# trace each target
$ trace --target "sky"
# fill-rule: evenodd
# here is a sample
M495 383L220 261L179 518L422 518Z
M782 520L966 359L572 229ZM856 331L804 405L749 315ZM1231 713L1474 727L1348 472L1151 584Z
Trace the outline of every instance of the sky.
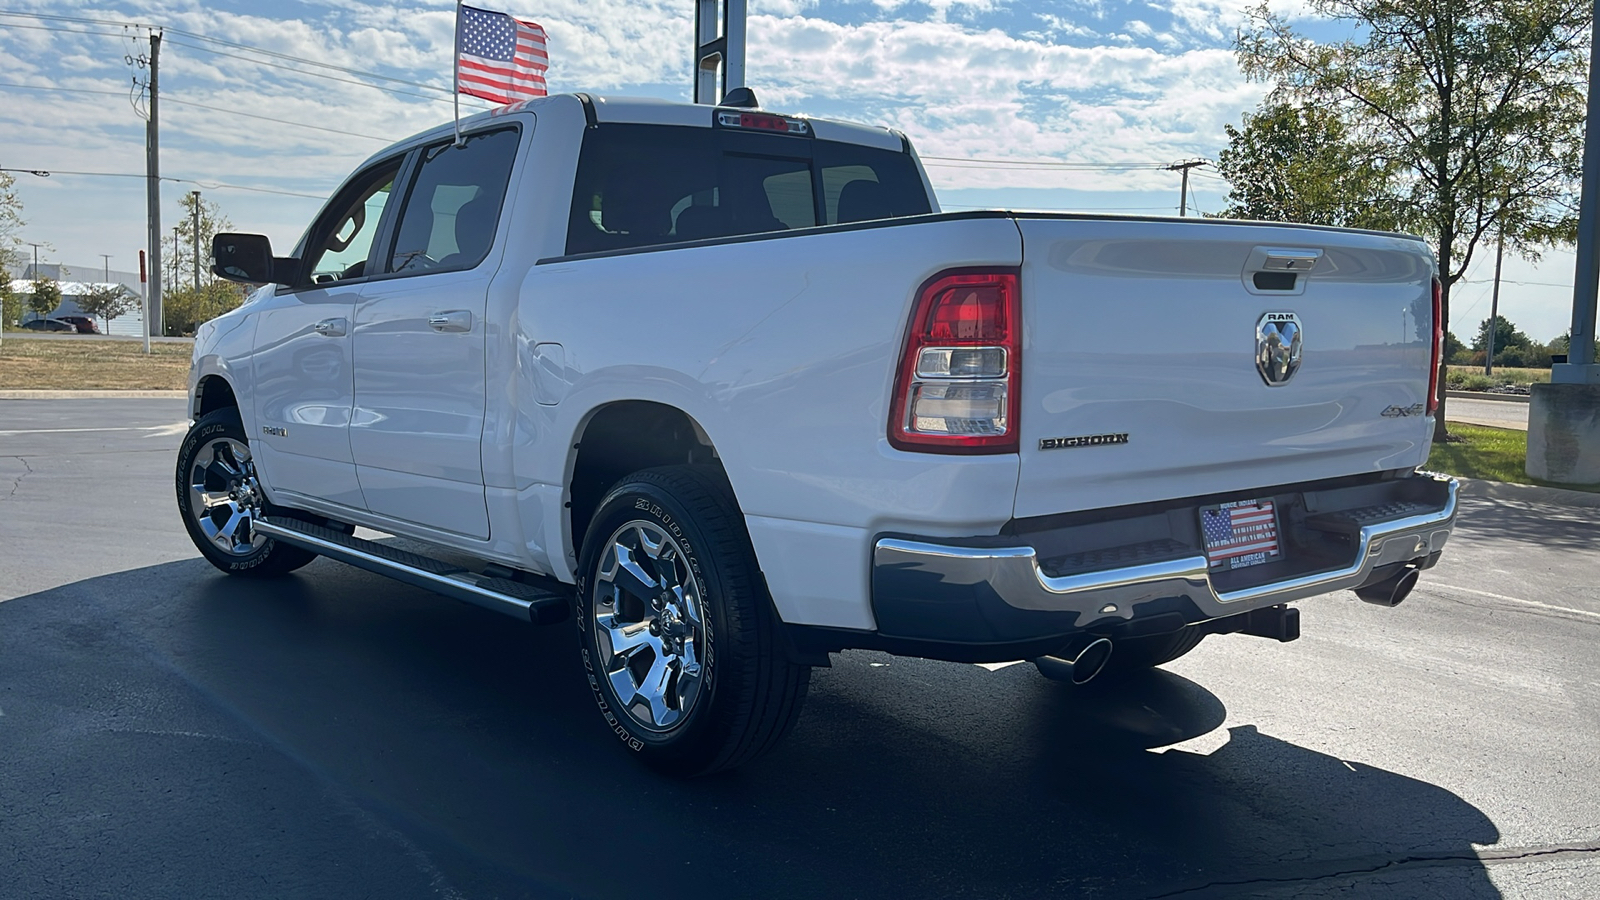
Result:
M385 145L449 119L454 6L450 0L411 0L382 4L343 0L81 3L0 0L0 168L49 170L50 178L16 174L26 241L42 242L40 261L94 268L133 269L145 238L145 189L144 172L144 121L130 96L152 25L165 29L160 65L162 174L187 180L163 185L162 218L169 237L181 194L198 189L240 230L265 233L286 252L342 177ZM1251 0L749 0L747 79L767 109L892 126L906 132L921 153L945 210L1000 207L1162 215L1178 213L1179 175L1159 167L1196 158L1214 160L1226 144L1225 124L1237 124L1267 90L1240 74L1230 44ZM479 4L540 22L550 35L549 89L690 100L694 0L482 0ZM1573 254L1555 249L1537 263L1506 257L1500 311L1536 340L1547 341L1570 326ZM1481 247L1453 298L1453 331L1468 339L1489 312L1494 253ZM1229 185L1203 166L1191 175L1190 214L1223 209ZM1322 29L1302 0L1272 0L1303 30ZM463 113L489 106L463 97Z

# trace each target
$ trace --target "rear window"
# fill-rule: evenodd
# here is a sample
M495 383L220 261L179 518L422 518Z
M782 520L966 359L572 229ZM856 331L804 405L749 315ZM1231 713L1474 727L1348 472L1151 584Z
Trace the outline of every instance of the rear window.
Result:
M926 190L909 154L838 142L711 128L615 124L590 129L585 136L579 163L569 225L567 254L588 253L930 213Z

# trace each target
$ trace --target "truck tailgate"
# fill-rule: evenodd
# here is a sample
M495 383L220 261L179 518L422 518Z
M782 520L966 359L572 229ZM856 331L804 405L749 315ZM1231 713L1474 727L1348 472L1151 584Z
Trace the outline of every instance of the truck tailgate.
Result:
M1419 465L1427 459L1433 420L1424 415L1431 357L1433 260L1426 246L1411 238L1348 231L1212 221L1137 221L1024 215L1018 218L1024 248L1021 287L1025 336L1022 350L1021 467L1014 514L1021 517L1215 494ZM1281 315L1268 329L1268 343L1301 335L1301 362L1292 374L1258 371L1259 324L1268 313Z

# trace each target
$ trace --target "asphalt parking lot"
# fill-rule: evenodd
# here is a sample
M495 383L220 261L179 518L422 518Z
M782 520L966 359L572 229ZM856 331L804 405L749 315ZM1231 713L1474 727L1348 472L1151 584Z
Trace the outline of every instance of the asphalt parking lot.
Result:
M11 897L788 897L803 898L1600 897L1600 509L1470 497L1447 556L1401 608L1385 610L1343 595L1302 602L1304 638L1289 645L1227 635L1119 690L1074 690L1040 678L1030 665L979 667L850 652L816 673L803 719L780 751L731 775L693 783L665 781L637 767L604 726L582 686L570 626L535 628L324 560L274 583L228 579L197 557L176 517L171 470L185 415L179 400L0 401L0 835L0 895Z

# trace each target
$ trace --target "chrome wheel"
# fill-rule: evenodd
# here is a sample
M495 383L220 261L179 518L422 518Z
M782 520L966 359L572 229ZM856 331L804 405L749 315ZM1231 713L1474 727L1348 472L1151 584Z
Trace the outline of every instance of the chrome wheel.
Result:
M654 523L635 519L621 526L607 539L598 568L592 612L601 671L624 709L638 724L652 731L669 731L683 722L701 693L706 630L701 589L676 541Z
M263 497L248 448L243 442L227 437L218 437L207 442L194 457L188 480L191 492L190 513L205 539L218 549L233 556L245 556L257 551L268 539L254 531L253 523L261 513Z

